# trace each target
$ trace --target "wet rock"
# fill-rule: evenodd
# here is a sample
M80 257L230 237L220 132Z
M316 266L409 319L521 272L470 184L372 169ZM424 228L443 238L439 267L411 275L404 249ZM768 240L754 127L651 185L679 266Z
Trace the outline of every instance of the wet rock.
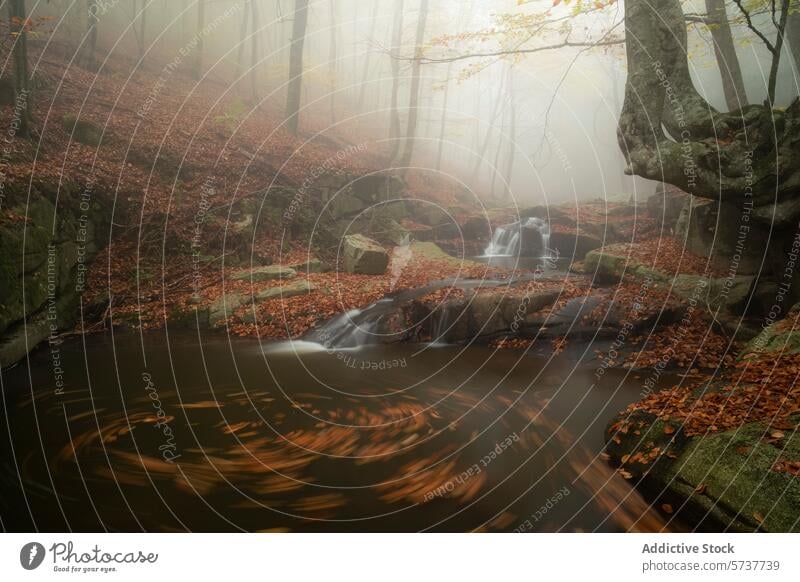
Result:
M343 250L345 270L350 273L377 275L383 274L385 272L389 262L389 256L385 249L375 241L362 235L347 235L344 240L344 246Z
M245 281L260 282L272 280L277 280L294 278L297 273L293 268L277 265L269 265L240 271L232 275L231 279L235 281Z
M584 258L587 253L603 246L600 238L581 234L574 232L556 231L551 233L549 247L558 251L558 256L569 258L573 257L580 260Z
M648 413L637 412L618 416L607 429L607 450L614 464L620 465L636 479L641 479L640 488L645 494L659 497L657 502L666 501L681 509L681 516L690 522L701 521L700 528L713 530L787 532L800 531L800 524L797 520L797 511L800 506L800 480L790 474L774 471L774 465L782 458L800 458L800 435L797 431L787 432L780 442L767 442L763 437L771 432L768 423L748 423L734 430L701 436L686 437L679 427L667 435L665 422ZM638 452L647 453L656 447L670 451L673 459L663 454L651 463L632 462ZM616 422L623 418L637 430L618 431ZM791 422L800 422L800 416L796 415Z

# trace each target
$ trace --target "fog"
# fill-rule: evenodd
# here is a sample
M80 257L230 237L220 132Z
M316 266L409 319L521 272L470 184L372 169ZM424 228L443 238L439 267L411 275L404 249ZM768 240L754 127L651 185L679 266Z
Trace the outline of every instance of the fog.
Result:
M588 8L579 2L496 0L432 0L429 4L421 51L418 117L412 165L448 175L484 200L525 204L621 196L643 198L651 193L655 183L625 176L616 135L617 117L624 99L626 70L624 45L572 46L535 52L530 49L568 43L623 40L623 2L597 4L603 8ZM286 98L295 4L292 0L155 0L39 1L27 5L36 27L35 42L62 47L77 60L91 41L91 13L97 17L95 57L99 74L122 74L107 63L123 59L132 72L140 67L155 71L171 63L190 71L202 44L201 78L223 84L249 116L283 108ZM400 128L407 127L421 0L314 0L309 2L303 59L302 132L359 136L391 148L391 106L395 72L399 72L397 95ZM742 21L731 22L750 102L761 103L765 98L770 55ZM726 109L708 30L700 25L689 27L690 66L698 88L717 108ZM785 104L798 93L789 58L783 58L778 83L778 103ZM400 42L394 47L392 34L400 16ZM703 5L685 4L686 14L702 12ZM522 50L525 54L469 56ZM201 28L197 11L204 10ZM769 16L755 15L758 24Z

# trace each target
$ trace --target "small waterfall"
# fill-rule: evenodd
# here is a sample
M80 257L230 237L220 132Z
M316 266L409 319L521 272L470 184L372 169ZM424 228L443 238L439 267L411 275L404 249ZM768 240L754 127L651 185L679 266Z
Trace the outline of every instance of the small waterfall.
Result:
M531 217L522 222L517 222L495 228L491 242L484 251L484 257L500 257L527 256L531 252L536 252L540 258L550 258L550 227L548 222L538 217ZM528 229L538 233L539 248L534 251L524 245L523 229Z

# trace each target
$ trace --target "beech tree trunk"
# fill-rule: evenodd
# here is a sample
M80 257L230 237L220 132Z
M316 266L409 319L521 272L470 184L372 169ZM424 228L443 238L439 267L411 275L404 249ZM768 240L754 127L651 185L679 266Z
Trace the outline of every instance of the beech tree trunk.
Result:
M407 127L404 143L404 149L400 164L401 168L407 168L410 164L412 159L418 119L418 112L420 92L420 80L421 60L427 20L428 8L428 0L421 0L416 33L415 50L415 57L413 62L412 71L411 88L409 102L409 111Z
M295 0L295 9L293 17L293 32L290 50L289 77L286 112L287 128L292 135L297 135L299 127L299 113L302 91L303 61L303 54L308 14L308 0Z
M705 0L708 21L707 22L713 41L715 56L721 76L723 89L728 110L733 111L739 110L748 103L747 97L739 60L736 51L727 14L724 0Z
M618 126L619 143L627 163L626 173L672 184L694 195L737 204L744 208L752 208L752 218L779 226L791 224L800 216L800 113L800 101L796 100L785 110L750 104L737 113L722 114L714 110L697 92L690 78L686 50L686 26L679 0L628 0L625 4L626 45L628 72L624 102Z

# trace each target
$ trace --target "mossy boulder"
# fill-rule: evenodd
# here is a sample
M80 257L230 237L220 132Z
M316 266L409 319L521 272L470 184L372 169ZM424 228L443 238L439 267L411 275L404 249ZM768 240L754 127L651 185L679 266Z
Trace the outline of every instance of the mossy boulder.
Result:
M362 235L349 235L345 237L343 245L344 267L347 272L352 273L371 275L380 275L386 272L389 261L389 256L386 250L377 242Z
M626 415L629 425L639 427L635 432L630 430L624 434L618 433L613 423L607 434L609 438L607 449L615 464L621 464L628 473L641 480L640 487L646 495L653 495L679 509L683 519L700 524L702 529L724 529L732 531L800 532L800 479L788 473L775 470L780 460L800 460L800 435L796 430L781 432L778 439L771 437L777 434L765 422L746 423L735 430L701 436L685 437L680 430L665 431L665 422L645 413L638 412L631 416ZM645 454L655 448L670 452L649 463L638 462L637 451ZM794 415L789 422L800 423L800 415Z
M235 281L251 281L255 283L273 280L293 279L297 274L295 269L278 265L265 266L257 267L240 271L231 275L231 279Z
M299 280L287 285L267 289L256 294L255 299L256 303L280 298L285 299L297 296L304 295L316 290L316 286L312 283L306 280Z
M210 305L208 311L208 320L209 326L214 327L220 324L232 315L239 308L248 303L250 298L243 294L233 293L229 293L221 296Z
M71 134L74 140L85 145L96 147L100 145L103 138L103 129L93 122L83 119L78 119L75 115L68 113L63 116L62 121L62 127L67 133Z

